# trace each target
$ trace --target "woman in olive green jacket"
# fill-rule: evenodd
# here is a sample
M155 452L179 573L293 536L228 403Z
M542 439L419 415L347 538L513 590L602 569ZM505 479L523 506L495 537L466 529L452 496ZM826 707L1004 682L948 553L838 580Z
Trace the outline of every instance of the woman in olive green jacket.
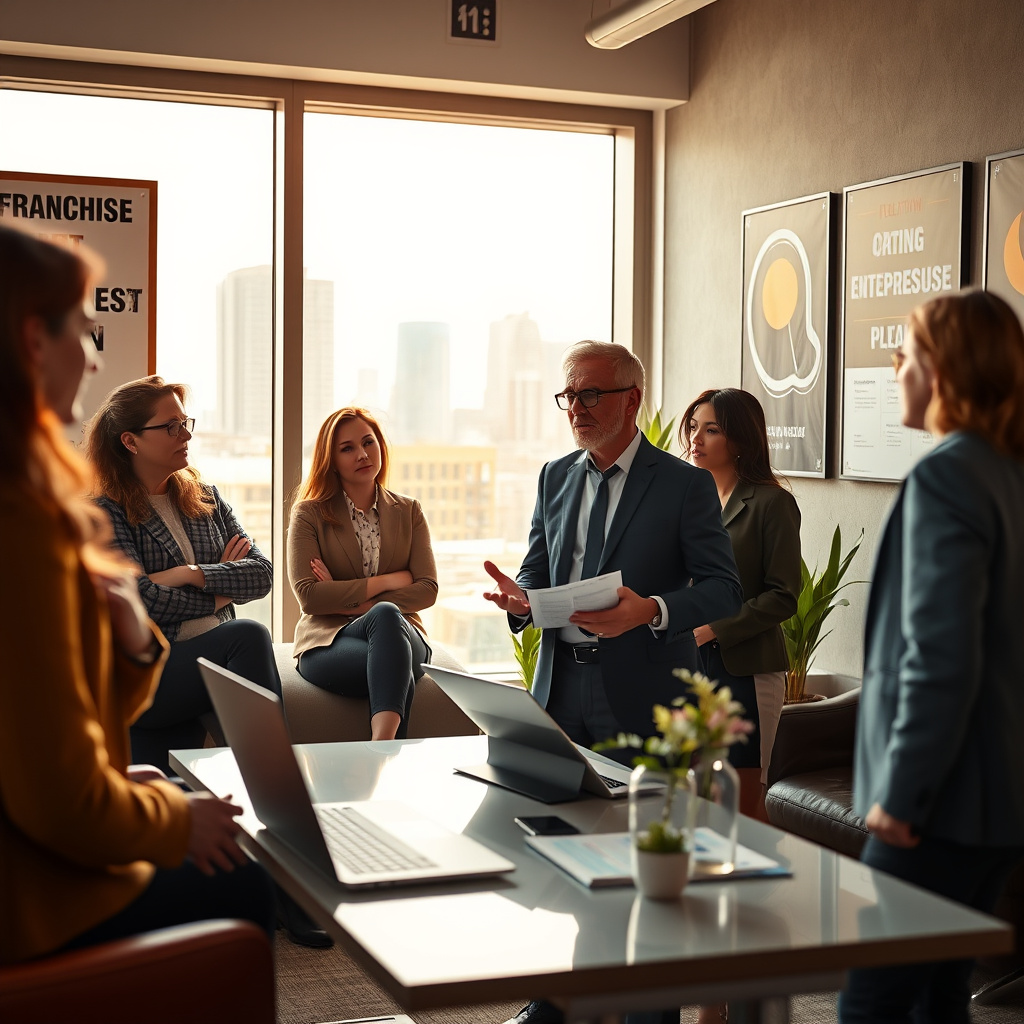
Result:
M704 625L694 631L707 676L731 687L735 698L745 706L747 718L759 725L749 744L731 746L729 755L741 778L741 810L763 818L763 787L784 698L787 658L781 624L795 612L801 583L800 513L793 495L781 486L771 469L764 413L757 399L747 392L732 388L704 391L686 410L679 431L684 454L694 465L709 470L715 479L743 590L744 603L738 615Z

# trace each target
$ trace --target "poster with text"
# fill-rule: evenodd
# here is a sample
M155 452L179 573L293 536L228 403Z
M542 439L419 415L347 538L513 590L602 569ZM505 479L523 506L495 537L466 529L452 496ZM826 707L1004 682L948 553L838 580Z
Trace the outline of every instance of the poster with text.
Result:
M908 429L901 424L899 396L891 359L902 344L907 316L915 307L939 294L959 291L966 276L966 229L965 180L969 165L955 164L844 189L843 295L842 332L842 477L857 479L899 481L933 442L927 432Z
M156 181L20 173L0 170L0 224L23 228L49 240L74 247L84 244L100 255L106 267L101 279L93 282L87 299L94 307L94 339L103 367L89 380L83 403L86 419L92 415L108 392L120 384L155 372L156 276Z
M829 339L831 316L830 264L833 194L823 193L742 213L743 289L741 387L757 397L764 408L772 467L782 474L825 477Z
M987 161L985 245L984 262L984 287L1006 301L1024 324L1024 255L1022 251L1024 211L1024 150L990 157Z

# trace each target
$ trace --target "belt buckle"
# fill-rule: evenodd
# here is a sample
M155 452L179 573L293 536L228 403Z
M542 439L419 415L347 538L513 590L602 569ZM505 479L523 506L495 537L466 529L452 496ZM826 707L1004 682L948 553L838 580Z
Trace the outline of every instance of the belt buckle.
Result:
M574 645L573 652L576 663L586 665L599 663L599 649L597 645Z

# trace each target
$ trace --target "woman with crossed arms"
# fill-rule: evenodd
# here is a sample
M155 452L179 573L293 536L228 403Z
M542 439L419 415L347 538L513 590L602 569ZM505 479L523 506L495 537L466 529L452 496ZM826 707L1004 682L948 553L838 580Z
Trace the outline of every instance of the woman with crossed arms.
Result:
M416 682L431 654L418 612L435 604L437 590L436 571L426 519L417 500L387 491L388 448L380 426L367 410L348 406L335 412L321 426L314 448L312 464L292 510L288 540L290 581L302 612L295 634L294 650L300 674L315 685L344 696L369 698L371 739L384 740L405 737Z

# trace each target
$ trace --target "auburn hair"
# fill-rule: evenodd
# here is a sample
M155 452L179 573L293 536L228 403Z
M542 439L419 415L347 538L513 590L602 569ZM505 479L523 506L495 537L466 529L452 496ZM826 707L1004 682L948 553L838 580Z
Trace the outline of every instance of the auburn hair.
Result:
M984 437L998 452L1024 460L1024 333L1014 310L1002 299L990 292L975 289L952 295L938 297L916 308L909 316L909 327L919 348L927 354L937 375L937 398L928 411L936 427L944 433L956 430L970 431Z
M771 467L765 418L762 406L755 396L740 388L706 389L686 408L678 432L678 437L685 458L689 458L692 450L690 425L698 406L710 404L715 413L715 418L725 437L729 451L735 458L735 467L740 480L747 483L782 487Z
M132 525L147 521L154 514L147 491L135 472L131 454L120 438L124 432L137 432L150 419L158 402L172 394L184 405L190 395L184 384L166 382L159 376L153 375L124 384L110 392L88 426L87 452L95 474L97 491L120 505ZM179 512L187 518L196 519L212 516L214 509L212 494L195 468L188 466L171 474L168 485L168 493Z
M309 473L298 489L295 501L311 501L317 503L319 510L325 521L337 524L338 520L332 509L333 500L342 489L340 478L333 465L333 452L337 431L343 424L358 419L367 423L376 437L381 452L381 465L374 482L380 487L385 487L389 465L389 454L387 442L380 424L368 410L359 407L349 406L340 409L329 415L320 428L314 445Z

